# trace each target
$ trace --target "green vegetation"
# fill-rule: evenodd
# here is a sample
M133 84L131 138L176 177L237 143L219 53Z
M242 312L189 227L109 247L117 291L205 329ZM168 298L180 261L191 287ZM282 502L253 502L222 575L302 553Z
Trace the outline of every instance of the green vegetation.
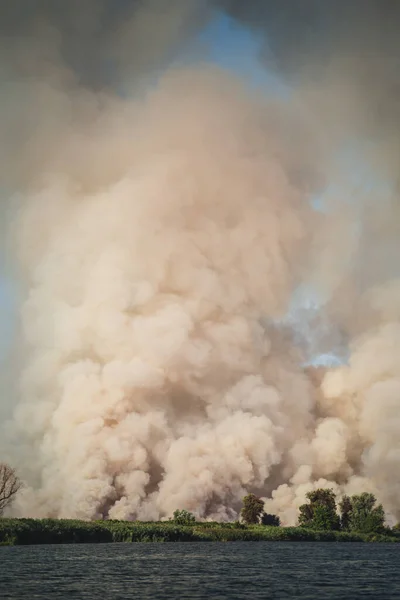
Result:
M195 522L195 516L191 513L185 510L176 510L173 514L173 521L178 525L193 525Z
M243 498L243 507L241 511L241 516L243 520L246 524L255 524L259 523L262 514L264 509L264 502L259 498L253 494L249 494Z
M361 542L382 541L400 541L400 535L361 534L348 532L328 531L317 531L301 527L282 527L258 525L246 526L242 524L206 522L189 525L176 525L174 521L158 522L142 522L102 521L91 522L57 519L12 519L2 518L0 522L0 545L49 544L127 542L224 541L353 541Z
M261 498L258 497L253 494L249 494L243 498L243 507L241 511L241 518L245 524L250 525L263 524L261 525L280 527L280 519L278 516L270 514L264 512L264 503Z
M268 526L272 526L279 527L281 524L279 516L267 513L264 512L262 516L261 517L261 524Z
M340 513L340 526L343 531L350 531L350 518L352 507L351 498L345 495L339 505Z
M319 531L336 531L340 529L340 518L336 512L336 502L335 495L331 489L319 489L306 494L306 498L311 502L302 505L299 509L299 525Z
M330 489L319 489L306 495L309 502L299 507L299 525L316 531L333 531L354 532L364 534L389 534L385 524L385 514L382 504L376 506L376 497L370 493L364 493L350 497L344 496L339 505L340 515L337 514L335 493ZM396 529L394 528L390 533L396 536Z
M316 541L351 542L400 542L400 527L396 526L391 530L384 527L384 513L381 505L376 506L375 496L368 494L344 498L339 505L340 517L336 512L336 499L332 490L317 490L307 495L308 503L299 508L299 527L281 527L279 517L263 512L263 501L250 493L243 499L242 520L248 523L236 521L232 523L204 522L197 522L193 514L185 510L176 510L172 519L162 522L132 522L109 520L89 522L76 520L56 519L0 519L0 545L50 544L127 542L244 541Z
M350 498L351 508L349 516L349 531L357 531L365 533L376 532L384 532L385 513L382 505L375 506L376 500L372 494L364 493L360 495L355 495Z

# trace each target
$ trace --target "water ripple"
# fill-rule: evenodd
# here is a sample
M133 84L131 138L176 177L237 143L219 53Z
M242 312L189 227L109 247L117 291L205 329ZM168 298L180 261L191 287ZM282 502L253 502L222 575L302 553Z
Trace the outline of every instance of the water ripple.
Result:
M226 544L222 543L120 544L24 546L0 548L0 599L5 600L68 600L72 599L91 600L102 598L109 600L125 600L131 598L159 600L180 599L198 600L207 598L236 600L241 598L280 600L291 598L314 600L335 599L342 600L371 599L388 600L400 598L400 544L316 543L242 542Z

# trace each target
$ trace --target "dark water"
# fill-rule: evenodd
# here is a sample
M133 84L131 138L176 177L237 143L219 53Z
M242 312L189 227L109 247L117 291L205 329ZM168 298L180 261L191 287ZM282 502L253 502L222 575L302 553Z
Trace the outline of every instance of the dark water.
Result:
M249 599L258 598L283 600L287 598L352 600L359 599L400 599L400 544L317 543L243 542L237 543L184 543L27 546L0 548L0 599L7 599L103 599L110 600L132 598L145 599Z

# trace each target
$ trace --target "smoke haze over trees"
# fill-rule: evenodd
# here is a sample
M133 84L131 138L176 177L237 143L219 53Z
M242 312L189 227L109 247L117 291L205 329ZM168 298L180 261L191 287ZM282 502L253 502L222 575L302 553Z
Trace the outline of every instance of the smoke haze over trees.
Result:
M0 443L0 455L15 466L26 484L14 509L16 515L45 517L157 519L171 516L177 506L202 518L228 520L238 516L242 497L250 491L266 499L265 510L294 525L307 493L330 487L340 503L344 497L373 492L391 519L399 519L400 393L400 226L398 178L400 158L399 79L395 68L400 44L397 28L400 5L394 2L303 2L289 12L287 2L93 1L16 1L0 6L0 168L3 252L15 285L20 320L9 362L4 370L1 412L7 417ZM241 77L200 60L176 61L221 9L262 38L260 58L266 68L275 69L291 91L283 100L267 89L254 89ZM322 300L312 328L340 333L348 361L336 367L305 368L308 352L285 317L300 285L316 290ZM363 165L361 181L354 176L355 163ZM323 209L312 208L317 196Z

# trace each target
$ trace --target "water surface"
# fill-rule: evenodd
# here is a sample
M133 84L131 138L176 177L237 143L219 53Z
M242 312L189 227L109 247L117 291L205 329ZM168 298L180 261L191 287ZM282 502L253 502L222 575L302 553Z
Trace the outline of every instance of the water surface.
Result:
M359 599L400 599L400 544L269 542L195 543L152 543L71 545L22 546L0 548L0 599L5 600L89 599L120 600L129 598L166 600L174 598L195 600L208 598L233 600L258 598L284 600L288 598L354 600Z

